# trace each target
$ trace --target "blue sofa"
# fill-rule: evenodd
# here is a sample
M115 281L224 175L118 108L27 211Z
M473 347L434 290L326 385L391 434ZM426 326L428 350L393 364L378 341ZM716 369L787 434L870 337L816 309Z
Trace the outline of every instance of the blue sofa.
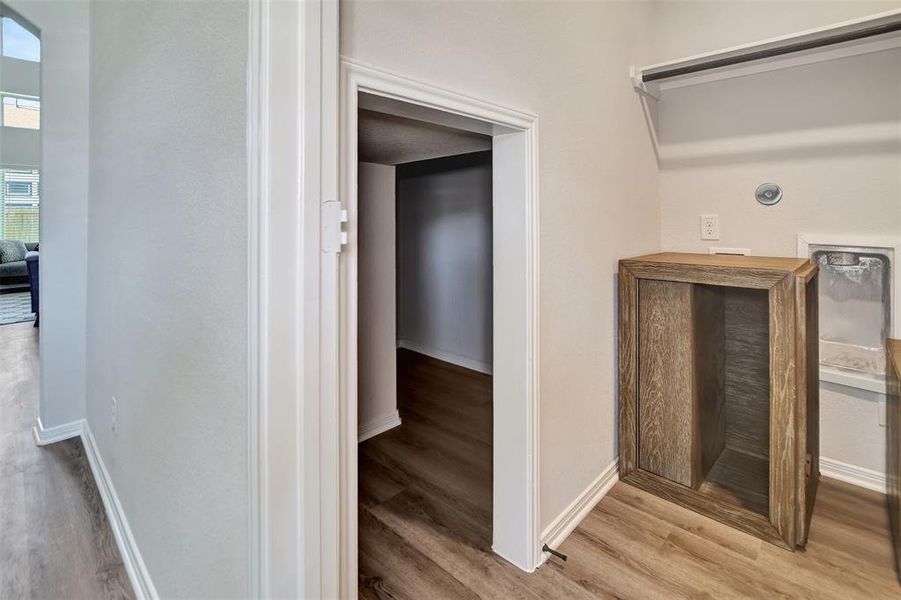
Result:
M0 263L0 286L6 287L9 286L21 286L23 290L29 288L29 276L27 266L25 260L5 263ZM25 243L28 253L35 252L38 247L38 243Z
M39 301L39 252L35 251L29 251L26 255L25 260L28 274L31 299L31 311L36 315L34 327L39 327L40 316Z

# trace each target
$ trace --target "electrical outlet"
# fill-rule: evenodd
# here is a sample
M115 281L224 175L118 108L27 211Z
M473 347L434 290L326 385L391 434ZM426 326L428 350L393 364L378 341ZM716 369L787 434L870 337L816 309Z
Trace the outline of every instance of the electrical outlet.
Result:
M714 214L700 214L701 240L719 240L720 236L719 224L718 219L718 215Z
M117 435L118 429L118 405L117 400L115 396L111 396L111 427L113 435Z
M886 402L878 402L878 425L881 427L886 427Z

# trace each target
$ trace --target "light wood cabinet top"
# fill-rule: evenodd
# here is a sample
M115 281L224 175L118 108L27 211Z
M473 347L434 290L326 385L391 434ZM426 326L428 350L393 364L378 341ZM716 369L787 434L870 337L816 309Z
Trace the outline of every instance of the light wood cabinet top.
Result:
M791 275L808 282L817 271L817 265L813 261L803 258L697 254L693 253L664 252L620 260L620 265L636 277L641 278L704 284L770 289L786 276Z
M726 255L715 255L695 253L669 252L664 252L635 257L623 260L627 263L648 263L740 269L769 270L786 273L804 271L810 268L811 261L805 258Z

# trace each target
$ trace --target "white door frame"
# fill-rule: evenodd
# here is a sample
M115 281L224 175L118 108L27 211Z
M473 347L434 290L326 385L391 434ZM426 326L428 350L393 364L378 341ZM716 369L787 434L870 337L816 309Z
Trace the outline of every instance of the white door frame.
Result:
M539 391L538 358L538 238L537 117L344 59L341 64L340 155L340 197L348 214L346 247L341 252L337 297L323 289L322 304L339 308L338 331L329 331L335 320L321 323L322 337L337 336L339 352L339 386L322 399L323 403L335 402L340 408L337 432L340 453L339 494L340 533L340 598L357 596L357 446L358 442L357 401L357 117L361 93L406 105L422 120L430 113L446 123L457 120L457 126L478 122L474 129L493 133L494 279L494 426L493 551L529 573L540 564L538 429ZM324 448L335 447L324 439Z
M507 423L502 444L495 442L494 551L528 572L540 563L538 508L538 240L537 132L536 117L349 62L343 66L344 95L339 97L338 8L336 0L307 0L302 3L249 0L248 117L248 351L249 597L318 598L355 597L357 582L356 498L356 405L350 411L346 390L357 374L341 369L341 337L356 331L342 321L338 303L339 261L347 265L356 241L353 217L348 231L351 243L344 257L323 250L324 203L339 199L339 155L342 175L340 198L356 198L356 94L361 91L486 124L494 135L495 168L521 174L495 181L494 199L519 200L521 211L512 220L495 219L495 239L521 234L520 268L494 297L495 328L500 318L519 320L512 351L495 351L495 377L505 380L504 371L520 369L519 395L495 394L495 423ZM344 146L339 150L339 107L344 119ZM521 311L510 311L512 288Z
M248 538L248 598L337 598L339 582L338 555L337 400L337 360L328 356L329 337L321 334L320 323L328 323L327 310L320 305L325 258L321 250L321 203L338 198L338 4L336 0L306 0L302 2L248 0L247 154L248 176Z

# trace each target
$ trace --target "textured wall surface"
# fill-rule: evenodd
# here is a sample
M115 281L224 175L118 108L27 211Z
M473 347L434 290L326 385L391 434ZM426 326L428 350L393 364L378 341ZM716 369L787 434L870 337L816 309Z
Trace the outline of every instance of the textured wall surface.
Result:
M628 65L648 63L653 12L653 4L628 2L578 3L508 3L376 2L344 2L341 7L341 54L362 62L537 115L539 134L540 258L540 398L541 526L546 526L616 457L615 271L618 258L656 250L659 244L659 214L656 166L641 107L627 77Z
M659 104L661 243L663 249L706 252L708 246L747 247L756 255L795 256L798 232L901 238L901 51L894 50L668 91ZM657 5L657 60L666 60L811 28L901 7L901 2L662 2ZM821 452L824 457L875 470L884 470L885 429L878 424L878 395L825 383L821 388ZM764 182L775 182L783 188L784 200L769 208L754 200L755 187ZM721 236L718 242L700 241L699 214L719 214ZM690 25L699 22L707 24L702 31Z
M91 178L88 284L87 418L160 597L222 598L248 596L247 333L247 259L246 114L247 4L243 2L98 2L91 9ZM118 432L111 430L111 396L118 399Z
M359 250L358 349L358 423L362 427L393 415L397 409L396 332L395 196L395 166L360 162L358 173L359 230L358 235Z
M398 222L398 340L409 347L466 367L491 373L492 359L492 177L491 155L487 152L398 166L397 214Z
M52 427L83 418L85 410L85 335L88 191L89 97L89 4L85 1L62 1L32 2L13 0L7 4L41 30L42 53L41 76L42 95L41 136L41 333L41 392L40 413L43 426Z

